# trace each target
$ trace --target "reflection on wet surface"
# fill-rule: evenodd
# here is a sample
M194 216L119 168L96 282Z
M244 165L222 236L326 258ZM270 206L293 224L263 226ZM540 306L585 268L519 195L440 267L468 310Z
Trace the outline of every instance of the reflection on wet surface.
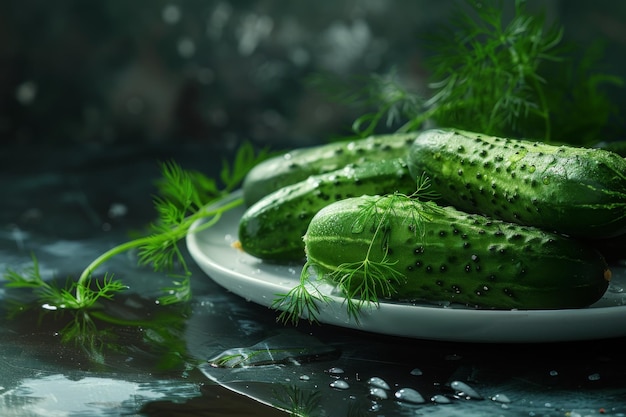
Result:
M170 307L155 304L152 298L129 293L89 314L92 325L75 334L81 337L64 339L82 315L27 309L6 322L2 330L0 411L2 415L37 416L56 410L61 415L150 415L271 415L251 398L277 409L276 416L302 411L311 416L325 416L330 409L340 415L380 415L407 416L423 413L429 415L482 415L486 412L508 415L563 416L565 412L575 415L625 415L623 399L626 393L625 339L538 345L503 345L432 342L380 336L345 329L301 323L297 328L275 323L276 313L226 293L207 280L200 280L193 303ZM138 278L137 285L149 284Z
M208 360L210 366L221 368L245 368L268 365L290 364L299 366L303 363L332 359L338 357L340 353L337 349L319 342L317 339L297 333L290 334L286 333L274 336L260 342L250 347L236 348L229 349Z

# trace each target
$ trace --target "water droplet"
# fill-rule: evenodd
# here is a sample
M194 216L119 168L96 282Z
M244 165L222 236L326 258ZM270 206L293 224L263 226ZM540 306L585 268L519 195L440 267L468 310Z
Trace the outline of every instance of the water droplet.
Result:
M467 384L461 381L453 381L450 385L457 395L461 397L465 397L469 399L482 399L483 397L474 389Z
M600 374L598 373L594 373L588 376L588 380L592 381L596 381L600 380Z
M418 368L413 368L415 369L411 370L410 374L415 376L419 376L423 375L423 372Z
M411 388L403 388L394 393L395 398L399 401L407 402L415 404L420 404L425 402L425 400L421 394L417 391Z
M544 177L542 180L543 184L546 185L550 184L550 178L548 177Z
M431 397L431 401L438 404L447 404L451 403L451 400L447 397L443 395L438 394Z
M506 395L502 394L497 394L491 397L492 402L493 401L501 403L509 403L511 402L509 398Z
M307 375L301 375L299 378L300 380L305 381L309 381L310 379L311 378Z
M463 357L457 354L450 354L445 357L445 360L459 360Z
M342 380L337 380L332 382L328 385L332 388L338 389L341 390L345 390L350 388L349 384L346 381Z
M375 402L370 406L369 411L373 412L377 412L381 410L382 409L382 405L379 403Z
M387 393L385 390L377 387L371 387L369 391L369 397L375 400L384 400L388 398Z
M553 376L558 376L558 371L554 370L551 370L549 373L549 375L555 377Z
M530 173L534 173L536 171L536 167L533 165L531 165L528 169L528 170Z
M345 371L341 368L335 367L333 367L329 369L326 371L330 374L339 375L339 374L343 374Z
M376 377L371 377L367 382L367 384L373 387L377 387L385 390L389 390L390 388L386 381L385 382L382 378Z

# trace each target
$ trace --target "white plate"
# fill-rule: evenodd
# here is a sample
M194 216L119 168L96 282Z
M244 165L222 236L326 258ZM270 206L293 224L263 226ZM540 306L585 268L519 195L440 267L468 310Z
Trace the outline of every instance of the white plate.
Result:
M319 322L381 334L423 339L472 342L543 342L585 340L626 336L626 268L618 267L613 270L612 283L604 298L589 308L561 310L486 310L392 303L384 303L364 309L358 323L348 317L343 299L332 295L330 285L328 291L330 302L320 306ZM301 265L282 265L270 264L246 254L231 245L237 240L238 222L245 209L241 206L225 213L218 223L208 229L195 233L189 233L186 240L190 254L204 272L218 284L249 301L270 307L279 293L286 293L298 283ZM237 198L241 194L235 193L230 198Z

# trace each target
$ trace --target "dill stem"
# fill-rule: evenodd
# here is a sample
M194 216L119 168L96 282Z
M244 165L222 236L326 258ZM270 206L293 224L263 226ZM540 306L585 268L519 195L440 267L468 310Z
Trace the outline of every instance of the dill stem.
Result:
M194 221L200 218L205 217L213 216L213 218L209 221L200 225L190 232L195 233L204 230L214 225L220 218L222 213L230 210L243 204L243 198L239 197L225 204L221 205L217 208L210 210L201 210L186 219L191 219Z
M145 236L121 244L114 247L103 253L93 260L82 272L77 282L76 289L76 300L79 306L85 299L85 291L92 273L101 265L116 255L123 253L135 248L138 248L151 242L154 236ZM200 210L187 217L171 229L177 232L175 241L169 241L168 244L172 244L184 237L193 223L200 218L212 216L214 217L205 223L194 229L193 233L203 230L215 224L224 212L243 204L243 198L237 198L232 201L212 210ZM179 259L183 259L182 254Z
M85 289L94 270L98 268L102 264L116 255L127 251L134 248L139 247L149 241L149 237L145 237L129 241L114 247L103 253L92 261L82 272L78 280L76 288L76 300L79 305L85 300Z

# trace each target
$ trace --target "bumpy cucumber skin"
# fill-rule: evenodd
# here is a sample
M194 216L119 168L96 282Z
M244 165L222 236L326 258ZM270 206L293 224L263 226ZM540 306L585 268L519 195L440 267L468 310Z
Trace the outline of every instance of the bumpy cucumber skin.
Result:
M604 259L596 250L575 239L535 228L490 219L481 215L464 213L450 206L437 208L433 202L423 203L405 200L394 200L390 197L363 196L336 202L319 211L311 221L304 237L308 262L320 273L333 280L333 273L343 264L362 261L373 240L370 259L377 262L383 259L384 247L388 248L387 260L395 270L405 275L405 280L394 285L396 292L391 296L391 300L406 301L424 300L434 302L450 302L491 309L553 309L585 307L597 301L607 289L610 272ZM371 218L358 229L354 225L363 220L362 209L376 201L379 216L392 204L385 231L374 236L377 220ZM422 233L410 219L421 204L435 209L427 211L430 220L423 223ZM358 285L362 275L353 284Z
M415 133L379 135L352 141L343 141L306 148L297 149L287 153L265 160L253 168L246 176L242 186L244 202L248 207L263 197L283 187L306 179L307 177L337 170L348 164L353 163L359 165L366 162L394 159L406 155L411 144L416 137Z
M578 237L605 238L626 233L626 160L618 155L604 150L557 146L528 141L499 138L468 132L452 130L429 130L420 133L409 151L408 161L410 171L414 175L425 173L431 178L434 190L441 194L445 201L463 211L478 213L516 223L535 226Z
M328 173L312 176L305 180L282 188L263 198L246 210L239 223L239 239L242 249L249 254L262 259L272 261L284 261L301 260L305 258L303 236L312 217L322 208L331 203L344 198L354 197L365 194L383 194L397 192L409 194L416 190L416 181L411 178L404 157L391 160L365 163L358 165L348 165L341 169Z

